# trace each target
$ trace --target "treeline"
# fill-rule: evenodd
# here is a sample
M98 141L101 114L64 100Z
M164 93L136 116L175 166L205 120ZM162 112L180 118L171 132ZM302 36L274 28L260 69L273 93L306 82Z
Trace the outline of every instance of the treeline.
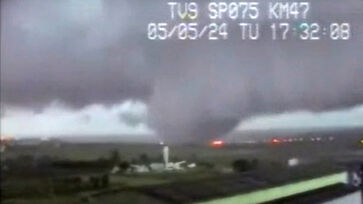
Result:
M113 166L114 162L110 160L104 159L98 159L100 160L85 161L81 161L65 160L53 161L51 164L52 167L57 168L64 168L85 169L92 169L96 168L97 169L110 168Z

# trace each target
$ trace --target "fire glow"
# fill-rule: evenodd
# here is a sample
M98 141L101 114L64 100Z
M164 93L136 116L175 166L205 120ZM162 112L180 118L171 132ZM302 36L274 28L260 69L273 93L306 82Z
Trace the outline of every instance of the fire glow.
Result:
M271 140L273 141L271 142L274 144L278 144L282 142L278 139L276 138L275 138Z
M224 144L224 141L220 140L215 140L211 142L211 146L214 147L220 147L224 146L225 142Z

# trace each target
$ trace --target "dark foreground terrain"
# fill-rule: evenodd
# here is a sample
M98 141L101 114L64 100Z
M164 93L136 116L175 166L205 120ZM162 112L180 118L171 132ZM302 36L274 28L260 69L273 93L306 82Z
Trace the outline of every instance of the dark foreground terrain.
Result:
M359 139L363 137L363 132L356 131L352 132L343 131L334 133L294 134L275 135L268 137L260 137L252 143L243 143L236 139L232 143L228 143L221 147L212 147L208 144L170 145L170 161L175 162L184 160L197 165L194 169L184 166L184 170L176 171L152 171L141 173L130 171L132 165L143 165L148 166L153 163L160 163L162 159L161 151L162 147L158 144L122 143L74 143L58 141L45 141L35 144L8 144L1 156L1 203L27 204L86 203L121 203L126 200L130 203L166 203L191 202L218 196L250 190L268 185L278 184L300 179L309 178L331 172L343 170L355 163L363 162L363 148L359 143ZM298 160L297 164L289 165L290 159ZM110 172L116 165L120 170L116 173ZM215 195L211 195L209 189L215 189ZM183 193L182 188L194 194ZM319 136L319 140L311 140ZM277 138L276 142L271 142Z

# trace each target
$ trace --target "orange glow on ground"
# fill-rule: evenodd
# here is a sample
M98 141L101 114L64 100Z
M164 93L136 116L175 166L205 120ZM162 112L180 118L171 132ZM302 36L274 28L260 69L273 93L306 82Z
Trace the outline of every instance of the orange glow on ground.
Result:
M210 145L213 147L220 147L224 146L225 142L224 144L224 141L220 140L216 140L212 141Z
M281 140L277 139L278 138L273 138L272 141L273 144L277 144L281 143Z
M6 136L2 135L0 137L0 142L3 143L9 142L13 140L14 139L10 136Z

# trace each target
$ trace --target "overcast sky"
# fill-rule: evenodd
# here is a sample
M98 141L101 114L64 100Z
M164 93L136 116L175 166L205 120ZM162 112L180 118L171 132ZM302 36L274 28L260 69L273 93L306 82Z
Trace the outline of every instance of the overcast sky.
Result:
M78 110L70 110L64 107L60 104L53 103L41 112L36 112L23 109L13 109L9 108L6 117L2 117L2 132L6 135L14 135L20 138L24 137L45 136L49 137L63 135L114 135L123 134L135 137L149 135L156 135L154 130L146 124L146 120L148 112L145 104L139 101L127 100L121 103L106 107L101 104L94 104ZM286 113L255 117L243 120L237 125L234 131L254 130L285 129L320 128L326 129L331 128L356 128L362 127L363 115L363 106L361 105L349 109L319 113L315 113L303 111L298 112Z
M151 41L147 39L146 29L149 22L170 22L166 1L131 0L127 1L101 0L64 0L60 1L32 0L1 0L1 134L9 134L17 136L39 135L102 134L156 134L173 141L182 141L215 137L233 130L281 128L344 127L363 127L363 0L313 0L308 21L321 23L348 22L352 24L352 38L347 41L320 40L312 42L290 41L273 41L265 34L256 42L242 42L235 32L231 32L229 40L214 42L205 40L193 41ZM268 25L268 20L262 18L257 21L263 25ZM206 19L199 19L198 23L207 23Z

